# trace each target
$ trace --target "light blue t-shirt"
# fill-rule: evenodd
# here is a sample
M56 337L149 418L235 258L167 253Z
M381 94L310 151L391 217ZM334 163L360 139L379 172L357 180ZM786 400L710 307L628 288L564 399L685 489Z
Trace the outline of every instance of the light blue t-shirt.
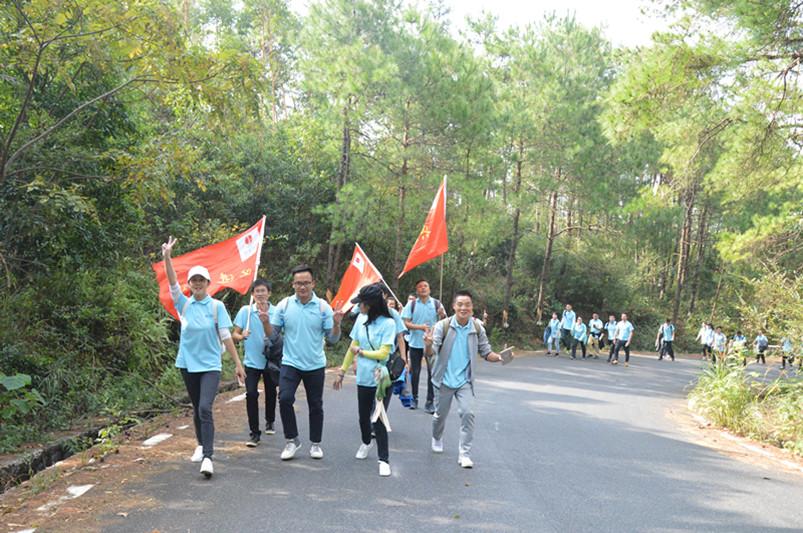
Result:
M244 306L238 311L234 321L234 325L240 327L244 332L248 326L251 332L250 336L243 342L245 355L243 365L252 368L260 370L264 369L267 363L266 359L263 352L265 345L264 337L265 337L263 324L259 318L256 304ZM276 311L276 306L270 305L268 310L271 321ZM250 312L250 326L248 322L249 310Z
M367 351L379 350L384 345L393 345L395 340L397 327L394 318L379 316L366 328L367 315L361 313L355 321L350 336L354 340L358 342L361 349ZM356 379L357 385L369 387L376 386L374 372L378 365L385 364L387 358L380 360L372 359L357 355L357 372Z
M663 334L663 340L666 342L672 342L674 338L674 326L670 324L665 324L661 326L661 330Z
M552 318L549 323L550 333L550 337L557 337L559 334L560 324L560 320L556 318Z
M714 348L718 351L725 351L727 343L727 336L723 333L715 333L714 338Z
M457 332L445 371L442 383L444 386L455 389L459 388L468 382L468 376L470 360L468 336L473 326L473 320L469 320L465 326L461 326L456 320L452 320Z
M401 316L406 319L410 319L413 324L422 325L427 323L433 328L438 320L438 314L435 308L435 300L431 296L426 303L421 302L419 298L415 300L415 308L413 313L412 306L413 302L409 302L403 310ZM410 330L410 335L408 343L412 348L424 349L424 345L423 338L424 330Z
M616 340L620 340L627 341L631 338L634 328L629 321L619 321L616 326Z
M715 330L711 329L712 328L708 328L704 331L703 338L703 343L711 346L714 342Z
M395 323L396 329L396 333L394 336L394 341L391 349L391 353L395 353L398 347L396 342L398 333L403 333L407 331L406 327L403 320L398 312L394 309L389 309L391 315Z
M215 324L212 304L218 305L217 314L217 328L232 328L231 318L222 302L213 300L208 294L201 302L182 294L174 303L177 311L180 316L186 301L191 300L187 310L182 319L179 348L175 366L179 368L185 368L189 372L196 373L212 371L221 371L221 343Z
M754 341L758 347L761 347L762 345L767 346L768 344L768 340L766 336L759 334Z
M284 342L282 364L290 366L302 371L311 371L325 367L326 359L323 347L324 339L333 327L333 313L331 307L313 293L310 301L303 305L294 294L288 298L286 312L279 310L271 317L271 325L284 333ZM323 304L323 317L321 310Z
M588 325L590 329L591 333L599 333L601 332L603 328L603 324L601 320L599 319L591 319Z
M793 347L793 344L791 340L785 337L780 340L782 347L783 351L787 352L791 352Z
M564 310L562 317L561 328L571 330L576 322L576 313L572 310L568 311Z
M615 322L616 321L612 322L609 321L605 326L606 329L608 334L608 340L611 341L615 340L615 335L617 323Z
M584 343L585 343L587 339L587 331L588 329L586 325L581 323L582 324L575 324L572 329L572 337Z

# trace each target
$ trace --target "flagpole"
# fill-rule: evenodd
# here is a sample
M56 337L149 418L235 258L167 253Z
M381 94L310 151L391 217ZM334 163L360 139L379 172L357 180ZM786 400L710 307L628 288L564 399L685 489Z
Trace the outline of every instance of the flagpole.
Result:
M440 259L440 269L439 292L439 297L442 302L443 300L442 291L443 279L444 257L445 254L441 254ZM446 203L447 195L447 175L444 175L443 186L443 193L444 215L444 225L446 221Z
M266 215L263 215L261 228L260 235L260 240L258 245L256 262L255 267L254 277L253 281L256 281L261 260L261 255L262 247L264 240L264 233L265 227ZM253 293L251 293L249 301L249 311L247 315L247 322L245 330L250 331L251 308L253 304L254 300Z

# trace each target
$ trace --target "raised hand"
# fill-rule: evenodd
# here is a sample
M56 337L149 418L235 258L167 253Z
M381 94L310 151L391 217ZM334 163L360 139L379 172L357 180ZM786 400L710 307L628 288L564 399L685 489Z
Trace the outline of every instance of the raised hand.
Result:
M178 239L169 236L168 242L161 245L162 252L164 257L170 257L172 253L172 250Z
M425 332L423 336L423 340L426 346L430 347L434 344L433 329L429 324L425 324Z
M270 320L269 310L269 306L267 302L261 303L257 302L257 309L258 317L263 324L269 322Z
M339 302L333 310L333 323L334 327L339 326L345 314L343 310L344 304L343 302Z

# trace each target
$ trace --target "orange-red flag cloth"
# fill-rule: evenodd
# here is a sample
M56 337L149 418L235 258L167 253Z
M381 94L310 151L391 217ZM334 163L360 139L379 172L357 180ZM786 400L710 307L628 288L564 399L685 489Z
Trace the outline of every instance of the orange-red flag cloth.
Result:
M407 272L417 266L448 251L448 240L445 216L446 206L446 177L438 190L422 230L408 257L403 270L398 277L400 278Z
M178 281L186 295L190 295L187 283L187 274L192 267L197 265L206 267L212 279L208 291L208 295L213 295L220 290L227 287L231 288L242 294L246 294L255 277L264 233L265 216L258 223L243 233L224 241L172 258L172 262L177 274ZM171 297L164 262L162 261L152 265L160 287L159 298L166 310L178 320L178 313Z
M343 276L338 292L331 303L333 308L342 303L344 312L348 312L353 306L350 300L357 295L362 287L379 281L383 279L382 275L369 259L360 246L356 243L352 259Z

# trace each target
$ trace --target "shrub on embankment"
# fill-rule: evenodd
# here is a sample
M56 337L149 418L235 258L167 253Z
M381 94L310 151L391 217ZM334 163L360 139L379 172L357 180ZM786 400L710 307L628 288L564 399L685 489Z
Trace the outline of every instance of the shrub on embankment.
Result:
M726 428L740 435L753 439L770 443L789 450L798 455L803 455L803 388L803 380L784 376L768 382L759 372L746 372L742 366L715 364L704 371L689 395L689 406L718 426Z

